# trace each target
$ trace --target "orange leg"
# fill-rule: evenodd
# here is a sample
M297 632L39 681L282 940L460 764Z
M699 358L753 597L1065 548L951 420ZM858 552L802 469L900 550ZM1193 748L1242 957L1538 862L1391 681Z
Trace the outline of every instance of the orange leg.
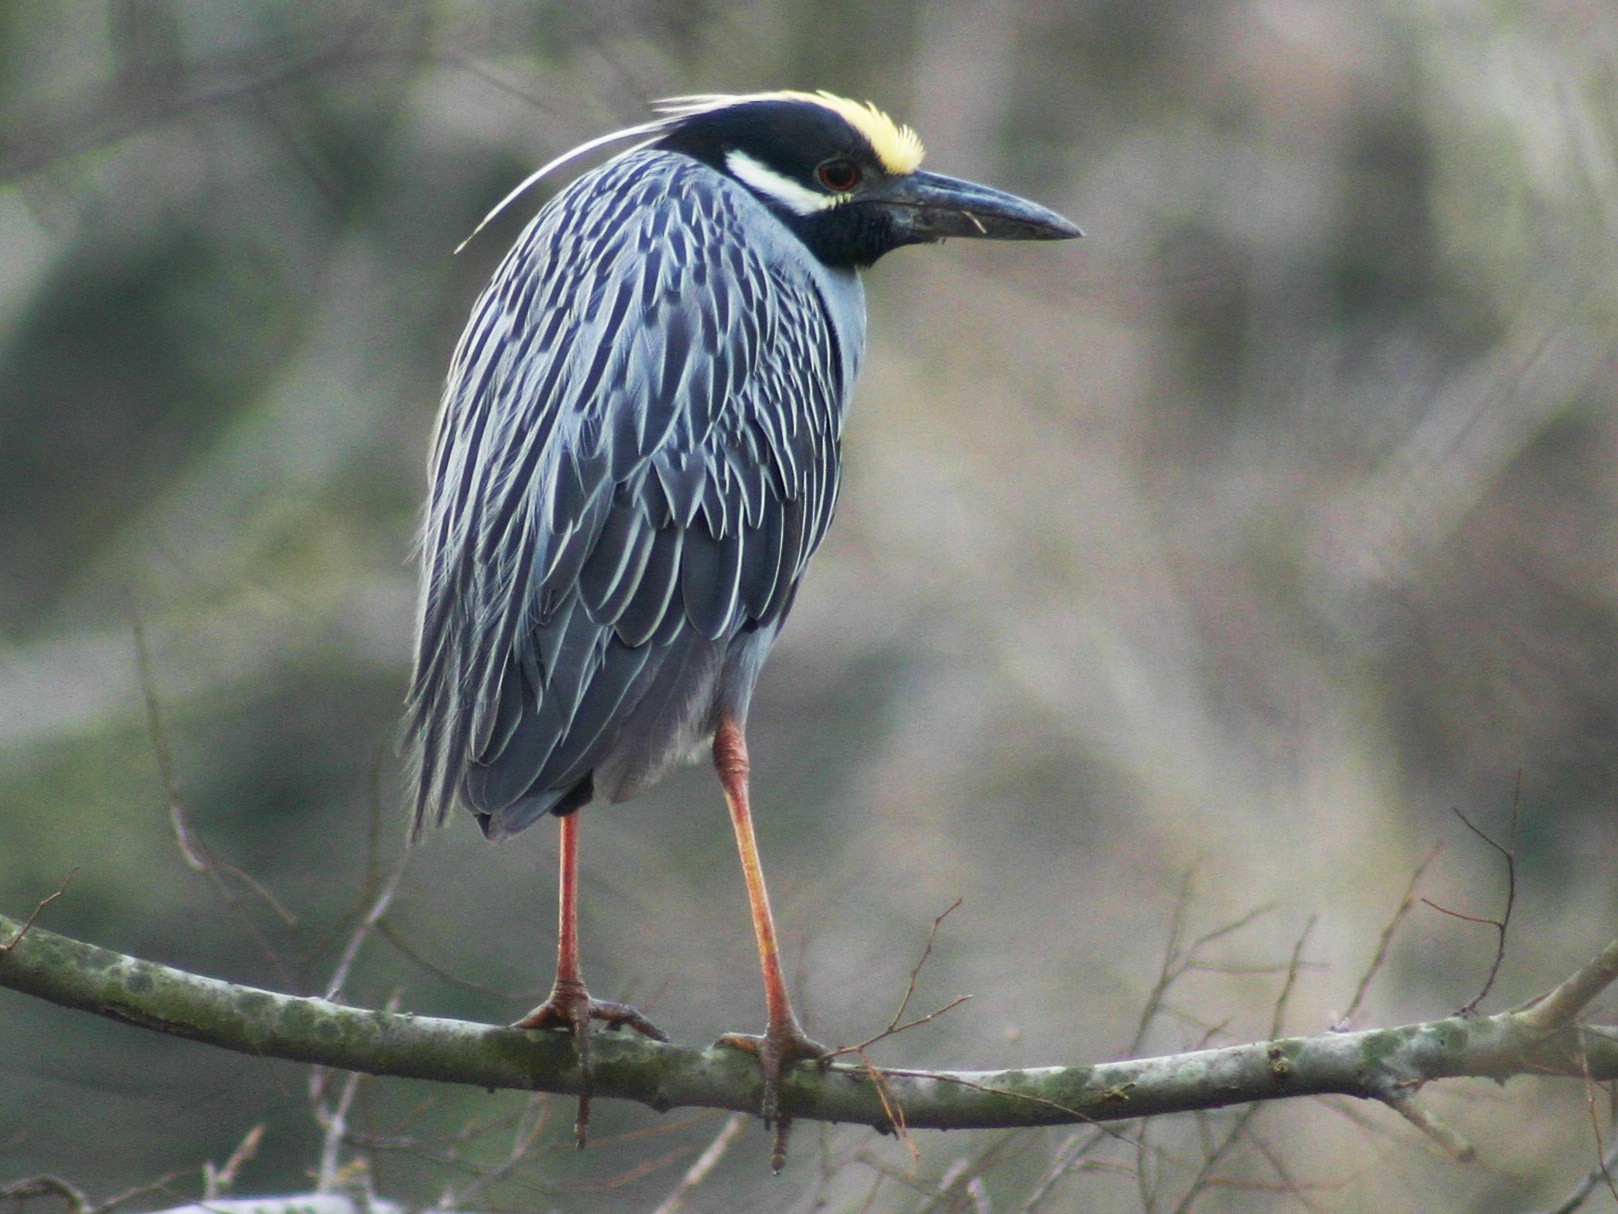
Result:
M591 1019L606 1021L613 1028L628 1027L652 1039L664 1042L669 1038L629 1005L593 1000L589 995L582 981L577 928L577 885L580 812L576 811L560 818L560 859L558 961L553 989L547 999L511 1027L527 1030L562 1027L574 1033L580 1066L580 1092L575 1134L580 1149L586 1144L593 1076L589 1028Z
M763 1079L761 1113L767 1126L774 1125L777 1133L773 1165L778 1172L783 1165L789 1119L780 1113L780 1078L783 1066L799 1059L822 1059L829 1051L805 1036L792 1010L782 973L777 939L751 818L748 789L749 764L743 726L728 714L720 720L713 742L714 759L729 810L744 873L763 975L768 1019L763 1036L727 1034L718 1044L746 1050L759 1056Z

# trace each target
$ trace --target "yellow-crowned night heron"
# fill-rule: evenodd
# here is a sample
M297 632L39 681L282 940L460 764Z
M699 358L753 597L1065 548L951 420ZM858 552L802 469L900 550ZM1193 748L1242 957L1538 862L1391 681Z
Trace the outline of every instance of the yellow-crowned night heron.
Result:
M1069 221L1024 199L921 170L917 136L874 108L820 92L686 98L666 105L660 119L586 143L538 172L520 189L581 153L621 140L639 143L571 184L531 222L476 305L453 361L430 470L418 652L406 731L416 766L415 830L464 803L492 840L521 831L549 811L562 821L559 956L554 992L518 1025L570 1027L581 1055L580 1143L588 1115L588 1023L593 1017L663 1036L630 1008L590 1000L581 979L576 934L577 810L595 797L620 802L645 790L696 748L710 742L743 862L764 977L768 1019L762 1036L724 1039L760 1057L765 1120L778 1118L781 1066L826 1052L803 1034L790 1005L749 813L744 725L754 684L834 511L844 417L862 356L867 316L858 271L897 247L949 238L1060 239L1080 235Z

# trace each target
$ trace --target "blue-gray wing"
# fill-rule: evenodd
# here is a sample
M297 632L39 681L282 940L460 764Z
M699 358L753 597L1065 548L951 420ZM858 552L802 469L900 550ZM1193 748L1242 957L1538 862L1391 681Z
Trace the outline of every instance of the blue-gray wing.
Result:
M638 720L634 746L674 746L714 693L716 655L749 632L773 637L831 517L838 482L838 442L852 373L806 254L780 235L761 241L757 223L775 223L751 198L714 171L678 155L642 151L617 159L569 188L532 222L479 301L453 361L431 469L417 662L406 732L417 767L416 827L463 799L492 833L507 833L589 798L591 772L618 746L626 720Z

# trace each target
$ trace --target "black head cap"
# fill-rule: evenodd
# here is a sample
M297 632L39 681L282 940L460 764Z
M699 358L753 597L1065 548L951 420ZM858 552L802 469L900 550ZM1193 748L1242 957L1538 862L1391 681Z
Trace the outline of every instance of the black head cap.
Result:
M692 98L669 103L666 124L652 145L699 159L751 191L825 264L842 267L868 266L893 248L955 236L1012 239L1049 239L1076 236L1080 231L1060 216L1008 194L918 170L924 151L917 135L875 108L826 93L780 93Z

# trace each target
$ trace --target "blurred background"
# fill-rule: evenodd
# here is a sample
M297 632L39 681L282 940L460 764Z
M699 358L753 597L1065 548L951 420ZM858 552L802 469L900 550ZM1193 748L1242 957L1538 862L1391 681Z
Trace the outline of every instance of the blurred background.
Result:
M0 908L19 918L77 870L46 927L236 982L322 991L367 885L403 851L396 731L411 649L414 534L439 386L471 301L545 189L452 256L479 218L536 164L679 93L817 86L876 102L923 134L932 168L1027 194L1075 218L1089 238L1065 246L958 245L897 253L869 273L871 345L848 432L841 511L758 691L751 728L761 844L808 1029L829 1044L859 1043L886 1026L935 917L959 898L921 975L914 1011L972 1001L876 1050L878 1062L960 1068L1069 1063L1264 1037L1301 939L1283 1030L1319 1033L1342 1018L1420 864L1419 896L1473 917L1505 914L1507 869L1455 811L1515 854L1516 902L1491 1012L1552 986L1618 928L1618 272L1618 11L1604 0L1488 5L1436 0L1088 0L979 4L910 0L253 2L249 0L20 0L0 6ZM1448 1083L1422 1097L1480 1151L1460 1166L1386 1109L1328 1100L1164 1121L1095 1142L1070 1130L916 1136L916 1154L865 1129L799 1125L787 1173L769 1177L766 1134L750 1125L689 1210L1533 1210L1567 1192L1601 1151L1576 1082ZM144 1033L0 992L0 1181L50 1171L103 1200L157 1182L128 1209L189 1197L255 1124L266 1130L239 1193L299 1192L320 1151L303 1071ZM712 772L695 767L631 804L585 811L584 970L598 997L631 999L684 1043L762 1026L762 1002L740 874ZM571 1102L367 1080L344 1159L389 1199L496 1209L653 1210L724 1119L601 1104L591 1151L570 1150ZM346 986L350 1001L503 1023L542 996L553 964L555 831L548 822L497 848L464 819L422 846ZM1357 1028L1445 1015L1478 994L1495 956L1495 931L1416 904L1352 1019ZM478 1173L509 1158L519 1115L542 1122L527 1156L494 1184ZM1181 975L1138 1034L1171 947ZM186 864L171 799L212 871Z

